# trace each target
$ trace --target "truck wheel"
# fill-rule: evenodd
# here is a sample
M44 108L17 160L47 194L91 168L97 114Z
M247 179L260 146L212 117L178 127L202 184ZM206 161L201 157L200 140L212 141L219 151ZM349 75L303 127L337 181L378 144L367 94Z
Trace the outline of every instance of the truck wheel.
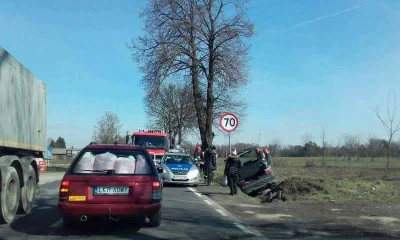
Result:
M37 188L37 181L36 174L32 166L29 166L28 172L28 176L27 181L21 191L21 197L20 201L19 210L22 213L29 213L32 209L34 204L35 196Z
M19 205L21 192L20 183L17 171L14 167L9 167L6 172L4 188L1 190L0 197L0 223L9 223L13 221Z

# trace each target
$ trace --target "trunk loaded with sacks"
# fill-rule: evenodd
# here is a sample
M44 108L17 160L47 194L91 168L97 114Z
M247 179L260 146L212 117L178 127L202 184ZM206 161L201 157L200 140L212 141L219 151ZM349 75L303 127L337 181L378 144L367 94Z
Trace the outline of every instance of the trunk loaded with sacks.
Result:
M29 213L32 209L38 186L39 176L38 166L36 162L35 158L43 158L46 144L46 88L44 84L9 53L0 46L0 139L0 223L9 223L13 221L17 212L24 213Z
M238 154L243 164L239 172L239 186L242 191L248 195L255 196L267 189L271 188L276 184L276 180L275 175L271 168L266 161L260 149L256 148L250 148Z

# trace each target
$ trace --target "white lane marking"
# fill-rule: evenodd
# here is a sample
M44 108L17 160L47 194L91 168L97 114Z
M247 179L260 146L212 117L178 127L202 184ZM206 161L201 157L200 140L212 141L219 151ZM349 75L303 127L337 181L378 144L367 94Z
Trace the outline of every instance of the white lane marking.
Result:
M59 219L49 227L53 228L60 228L63 222L62 218Z
M203 195L197 192L198 191L190 187L188 187L189 190L193 192L193 193L199 197L202 197Z
M238 223L234 223L234 225L235 225L244 232L248 234L252 234L253 236L253 232L248 229L242 225Z
M245 224L239 219L233 215L231 214L221 206L219 204L212 200L208 197L204 195L199 195L204 198L205 198L211 203L215 206L215 210L225 217L227 216L232 219L235 225L236 226L246 233L251 234L258 237L262 237L264 239L268 239L268 238L255 229L254 229L250 227L245 227L246 224ZM197 190L194 189L190 187L188 187L188 189L197 195L196 193L198 193ZM240 226L240 227L237 225L238 223ZM239 223L242 222L242 224ZM245 228L246 230L246 231L244 230Z
M203 201L205 202L209 205L213 205L210 201L206 200Z
M220 209L216 209L217 213L218 211L222 216L227 217L228 215L228 214L224 212L224 211Z
M244 213L253 214L255 213L252 211L244 211Z
M163 199L168 200L178 201L182 202L186 202L200 204L198 203L202 204L204 203L200 201L196 201L184 200L172 198L168 198L164 197Z
M239 204L240 207L244 207L255 208L262 208L262 206L255 205L245 204Z

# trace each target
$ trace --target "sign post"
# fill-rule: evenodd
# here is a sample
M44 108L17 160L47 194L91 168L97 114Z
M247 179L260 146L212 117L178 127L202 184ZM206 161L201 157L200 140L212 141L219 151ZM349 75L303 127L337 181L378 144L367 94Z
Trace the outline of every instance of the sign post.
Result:
M230 133L236 130L239 124L239 121L237 117L232 113L225 113L220 117L219 124L222 129L223 130L227 132L228 132L229 146L229 153L230 155L232 151L231 148Z

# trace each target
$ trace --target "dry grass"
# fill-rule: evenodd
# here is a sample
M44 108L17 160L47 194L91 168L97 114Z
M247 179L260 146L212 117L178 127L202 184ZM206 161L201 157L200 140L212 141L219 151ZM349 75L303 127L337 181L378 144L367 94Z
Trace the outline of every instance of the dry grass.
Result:
M391 163L394 167L387 171L385 169L386 163L385 159L376 159L372 163L370 159L364 158L358 160L354 159L350 161L346 159L335 160L327 158L324 165L321 158L278 158L273 160L273 169L277 177L278 183L287 179L296 176L307 179L314 179L322 185L324 191L313 191L306 195L299 196L296 201L325 201L348 202L400 202L400 159L392 159ZM221 157L218 161L218 170L215 175L215 182L222 184L224 179L223 174L224 166L224 162ZM314 165L309 162L313 160Z

